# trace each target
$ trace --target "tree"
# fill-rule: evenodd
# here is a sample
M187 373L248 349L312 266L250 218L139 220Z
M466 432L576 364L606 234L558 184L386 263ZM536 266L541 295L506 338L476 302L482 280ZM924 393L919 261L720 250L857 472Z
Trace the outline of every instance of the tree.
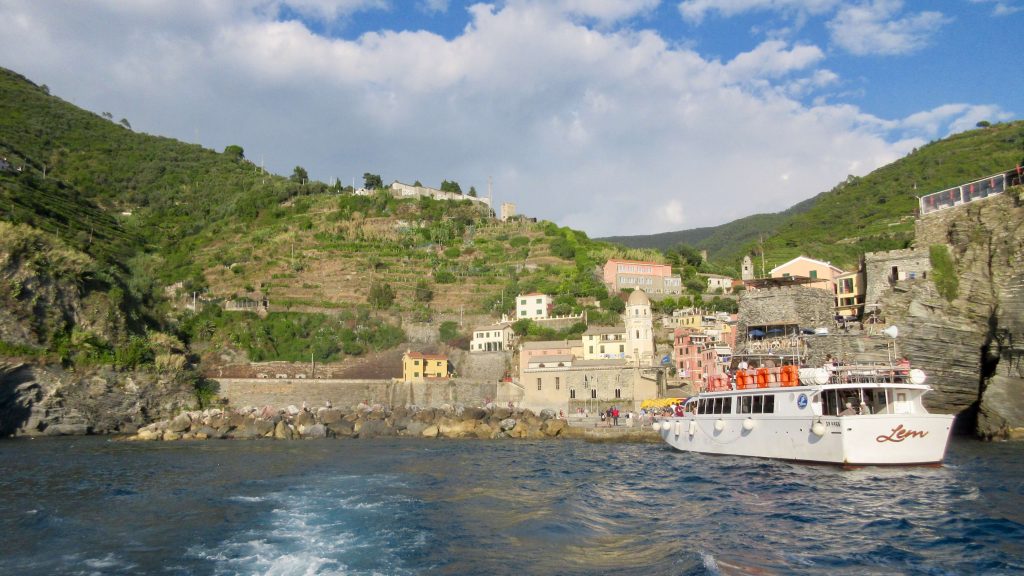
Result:
M474 186L471 186L467 195L474 198L478 196L477 192Z
M228 145L224 150L224 155L232 159L232 160L239 161L244 159L244 150L241 146L235 145Z
M122 126L129 130L132 130L131 126L127 119L126 118L122 118L119 122Z
M977 122L976 127L981 128L987 128L991 126L991 122L984 120Z
M290 178L291 181L299 183L304 183L309 180L307 171L301 166L296 166Z
M451 181L443 180L440 187L440 190L446 192L452 192L460 195L463 193L459 184L455 181Z
M383 188L382 176L366 172L363 176L364 180L364 188L369 190L373 190Z
M368 297L368 301L371 306L378 309L384 309L391 306L395 299L395 293L388 283L375 282L371 285Z
M425 279L420 279L417 283L414 290L415 300L419 302L428 302L432 300L433 296L433 290Z
M421 187L423 186L421 182L418 180L416 180L413 185L413 186L417 187Z
M449 342L458 337L458 323L454 321L445 321L440 325L439 332L439 337L442 342Z

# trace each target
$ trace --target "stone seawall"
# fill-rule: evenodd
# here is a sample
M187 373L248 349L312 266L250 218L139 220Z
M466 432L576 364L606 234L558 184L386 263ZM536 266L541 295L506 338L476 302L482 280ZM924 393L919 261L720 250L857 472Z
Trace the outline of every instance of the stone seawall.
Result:
M233 406L272 406L279 407L304 404L319 406L328 402L337 406L353 406L361 403L392 406L413 405L424 407L440 407L446 405L485 405L497 397L497 383L462 379L438 382L418 383L397 382L390 380L291 379L268 379L216 378L219 387L218 396L225 399Z

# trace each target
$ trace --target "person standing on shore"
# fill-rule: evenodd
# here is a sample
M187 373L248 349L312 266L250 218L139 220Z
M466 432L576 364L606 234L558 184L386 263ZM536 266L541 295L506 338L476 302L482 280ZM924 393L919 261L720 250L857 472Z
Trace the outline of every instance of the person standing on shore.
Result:
M618 408L614 406L612 408L612 414L613 426L618 426L619 412Z

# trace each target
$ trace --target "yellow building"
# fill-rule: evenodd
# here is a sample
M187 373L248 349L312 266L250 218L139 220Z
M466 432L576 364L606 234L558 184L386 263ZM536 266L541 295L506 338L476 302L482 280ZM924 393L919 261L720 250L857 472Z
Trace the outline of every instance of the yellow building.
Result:
M407 351L403 356L403 380L407 382L423 382L429 379L445 379L450 377L448 359L446 355L436 354L426 354Z
M845 317L858 317L862 315L865 302L866 283L863 269L838 275L835 280L836 286L837 315Z

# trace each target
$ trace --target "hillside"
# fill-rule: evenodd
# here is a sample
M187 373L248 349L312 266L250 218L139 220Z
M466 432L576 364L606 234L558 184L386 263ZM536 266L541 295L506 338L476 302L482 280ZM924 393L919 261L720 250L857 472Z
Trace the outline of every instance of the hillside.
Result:
M358 197L349 189L269 174L245 159L243 147L231 145L221 153L171 139L133 132L128 121L81 110L14 72L0 69L0 156L6 159L0 170L0 218L21 227L6 228L5 243L21 248L25 235L40 233L55 254L77 250L86 262L69 281L79 299L110 293L118 331L101 330L101 323L79 324L75 300L55 312L54 328L11 346L31 345L60 357L104 361L130 345L149 347L149 334L169 333L186 352L217 358L217 350L232 349L262 360L307 358L311 351L319 362L386 348L401 343L403 322L437 322L454 316L488 322L513 309L517 292L539 290L560 296L559 309L565 313L583 310L577 298L609 299L593 272L607 257L632 252L592 241L585 234L545 222L497 222L487 208L476 202L395 198L384 192ZM226 300L270 301L269 315L222 312ZM63 277L36 260L33 270L9 270L3 282L14 283L21 277ZM28 302L36 296L11 284L10 291ZM90 353L59 355L57 347L70 347ZM632 251L637 257L662 258L652 251ZM151 346L141 359L151 362L155 356ZM201 304L195 313L185 305L191 300ZM13 325L9 334L32 332Z
M598 239L636 247L663 248L681 242L709 251L709 258L731 263L739 260L745 254L759 254L758 237L763 235L765 258L768 267L773 267L802 253L833 262L842 267L853 267L862 252L906 247L913 238L913 221L918 196L939 190L1011 168L1024 158L1024 121L998 124L962 133L926 145L908 155L861 178L851 177L833 188L778 214L755 215L716 227L653 235Z

